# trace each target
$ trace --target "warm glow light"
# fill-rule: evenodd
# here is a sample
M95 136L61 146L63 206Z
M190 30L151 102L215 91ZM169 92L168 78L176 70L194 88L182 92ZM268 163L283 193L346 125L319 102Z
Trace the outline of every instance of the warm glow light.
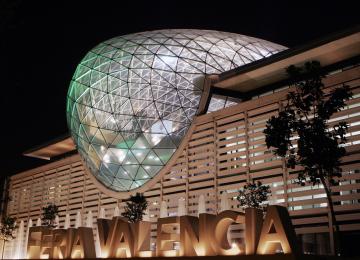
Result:
M163 251L162 254L163 257L174 257L178 256L178 250L165 250L167 251Z
M152 257L153 256L153 252L151 251L140 251L138 253L140 258L141 257Z
M107 250L103 248L101 250L101 258L108 258L109 254L108 250Z
M237 255L241 254L241 251L239 247L237 247L239 246L233 243L232 247L224 252L223 254L226 255Z

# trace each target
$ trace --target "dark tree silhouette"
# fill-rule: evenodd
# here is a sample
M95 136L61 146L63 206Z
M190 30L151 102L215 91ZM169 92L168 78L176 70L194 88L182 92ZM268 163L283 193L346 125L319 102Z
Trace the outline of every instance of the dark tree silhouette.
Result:
M346 141L346 135L348 127L347 123L342 121L335 124L329 124L328 121L333 114L345 107L345 101L349 100L352 94L348 86L343 86L333 89L329 92L324 90L324 85L322 80L325 76L321 68L320 63L316 61L308 62L302 67L290 66L287 70L288 75L294 83L295 90L288 93L286 103L283 110L279 112L279 115L271 117L267 122L266 128L264 131L266 138L266 143L268 148L273 147L273 153L286 159L286 166L293 169L297 165L303 168L298 174L298 182L302 185L309 181L312 185L323 184L327 197L333 225L335 229L333 242L336 253L340 254L339 241L339 229L336 222L331 194L331 186L338 184L338 178L342 176L340 165L340 158L345 155L346 151L343 145Z
M3 259L5 246L6 242L11 240L15 238L14 233L17 227L16 224L16 218L7 216L5 216L2 220L0 227L0 240L4 241L3 242L2 249L2 258L0 259Z
M136 193L135 197L131 195L129 201L126 202L125 210L121 215L126 218L128 219L128 221L132 223L140 221L143 219L143 215L145 215L145 210L146 210L148 206L148 202L147 202L145 197L140 193Z
M271 194L270 188L271 187L267 185L263 185L260 181L254 182L256 181L251 181L253 182L249 182L245 185L244 185L243 189L239 191L239 195L237 196L237 200L238 200L241 207L244 208L249 208L247 207L260 209L264 207L263 206L262 203L267 200L269 195Z
M54 204L50 204L47 206L42 208L43 210L42 216L42 220L46 226L53 227L53 228L57 226L57 223L55 223L55 219L58 214L58 206Z

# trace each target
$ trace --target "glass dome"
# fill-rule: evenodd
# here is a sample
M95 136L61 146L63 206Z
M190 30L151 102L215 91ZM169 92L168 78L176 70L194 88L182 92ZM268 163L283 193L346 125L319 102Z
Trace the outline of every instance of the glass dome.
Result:
M268 56L285 49L284 47L264 40L226 32L200 30L160 30L131 34L114 38L100 44L87 53L77 68L70 85L67 98L67 117L68 125L79 152L91 173L106 187L116 191L130 191L143 185L157 174L173 155L187 131L198 108L203 89L204 74L217 74ZM237 103L233 100L218 100L214 98L210 103L210 112Z

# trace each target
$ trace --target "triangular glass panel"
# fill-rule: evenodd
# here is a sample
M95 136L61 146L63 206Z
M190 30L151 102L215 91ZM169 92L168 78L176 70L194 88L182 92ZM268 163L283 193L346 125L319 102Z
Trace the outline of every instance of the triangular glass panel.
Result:
M137 120L140 126L142 131L144 132L148 132L161 131L157 128L161 127L162 124L160 120L151 118L142 117L138 117Z
M91 83L91 88L101 90L99 91L107 92L108 90L108 79L109 78L105 77L103 78L92 84Z
M91 97L90 88L82 94L76 101L77 104L81 104L88 107L91 107L92 101Z
M122 166L127 173L130 178L134 180L136 175L139 168L139 165L124 165Z
M131 151L129 150L126 155L124 162L123 160L123 165L134 165L139 164L139 162Z
M181 107L174 104L178 104L176 103L173 104L175 105L169 106L170 105L159 102L155 102L157 111L159 112L161 118L162 118L181 108Z
M90 125L88 126L98 127L98 125L97 125L95 117L91 108L83 119L83 124Z
M92 108L84 105L82 104L76 103L75 105L75 109L73 110L76 110L77 115L80 120L83 120L84 118L87 114ZM75 114L75 111L74 112Z
M128 132L141 133L142 131L141 127L137 121L138 120L131 120L120 130L123 131Z
M118 169L119 168L111 164L106 163L102 163L100 167L100 172L106 176L112 179L114 178L116 173ZM111 171L114 170L116 171Z
M113 95L121 96L125 97L129 97L128 89L127 86L127 82L111 76L108 76L108 91Z
M144 179L140 180L136 180L135 183L136 185L134 186L140 187L145 184L148 180L149 180L151 179Z
M80 137L78 137L77 140L77 148L78 150L81 149L86 153L88 152L89 148L89 143L85 140Z
M119 132L117 132L117 134L114 140L112 141L111 146L115 148L123 149L127 149L128 147L121 133Z
M93 110L97 123L98 126L102 126L105 121L111 116L112 116L111 113L96 109L93 109Z
M116 183L121 183L122 186L126 188L125 189L126 191L130 190L130 188L133 182L132 180L122 179L120 179L116 178Z
M94 106L106 95L106 93L96 89L90 88L91 99L92 101L91 105Z
M135 189L139 187L139 185L135 182L133 182L130 188L131 189Z
M156 165L160 166L164 164L163 163L160 159L156 153L153 152L155 151L150 151L147 155L145 159L145 160L142 161L142 164L145 165Z
M131 98L137 100L147 100L152 101L152 91L150 86L146 86L137 92L131 95Z
M132 154L136 157L137 161L141 164L145 158L148 154L150 150L151 149L131 149Z
M112 183L114 179L115 178L110 176L105 172L99 171L99 174L96 176L105 186L110 187L111 187L111 183Z
M94 108L98 109L105 112L111 112L111 113L113 112L110 105L111 102L109 98L109 95L104 96L97 104L95 104Z
M132 147L136 141L139 135L139 133L125 132L123 132L121 133L128 147Z
M95 169L99 169L99 167L102 161L97 154L94 148L92 147L94 146L89 145L88 153L88 157L87 157L90 162L94 168Z
M143 149L150 148L151 146L148 142L144 135L142 134L140 134L137 138L133 145L132 146L133 149Z
M129 100L129 98L116 95L109 95L109 102L111 106L111 108L114 113L118 113L121 109L121 107L125 102Z
M105 146L92 143L91 146L94 151L95 151L99 158L101 158L104 162L109 163L111 162L109 158L105 156L107 153L107 148Z
M114 177L115 177L120 167L119 165L111 163L102 163L100 170L101 171L106 170L107 173L108 171L109 176Z
M174 132L169 135L171 139L176 146L179 146L181 142L183 137L187 134L188 128L186 125L185 127L181 128Z
M121 70L110 74L111 77L115 78L114 80L116 79L122 82L127 82L129 72L128 69L129 68L123 67L123 69Z
M135 114L137 113L146 107L150 105L153 101L151 100L141 100L131 99L131 103L133 110Z
M181 122L186 124L190 124L191 123L189 119L187 117L182 108L180 108L177 110L172 112L172 113L165 116L164 117L163 119L165 120Z
M119 129L116 119L115 120L114 115L110 114L106 120L102 123L101 128L104 129L115 131L118 131Z
M93 69L97 69L95 70L100 71L106 73L108 72L108 67L109 63L111 60L109 58L102 56L99 55L93 66Z
M95 133L91 141L91 143L97 144L100 145L106 146L106 143L104 138L99 128Z
M175 144L173 142L169 135L164 136L156 145L155 148L172 148L176 149L177 148Z
M130 69L145 69L149 67L146 63L144 63L142 59L138 58L137 55L134 55L132 58L131 64L130 65Z
M145 170L148 174L149 176L153 177L160 171L163 166L145 165L147 166L143 166Z
M140 166L136 176L135 180L146 180L151 178L144 168L143 167L145 166Z
M179 93L183 95L185 97L192 102L191 108L192 107L198 107L201 95L202 95L202 92L200 91L182 90L179 90ZM183 106L186 107L188 106Z
M175 153L176 149L169 149L164 148L160 149L153 149L158 158L159 158L164 165L165 165L172 156Z
M110 147L107 151L106 156L108 156L110 162L116 163L120 165L122 164L127 156L128 152L128 149L121 149ZM105 161L105 157L104 155L104 159Z
M113 183L112 181L111 188L112 188L118 191L125 191L129 189L123 185L123 181L122 183L121 180L117 178L114 178Z
M81 61L81 64L86 66L90 68L92 68L96 60L96 56L88 56L89 57L85 57L83 61ZM89 54L91 55L91 53Z
M78 134L80 137L88 142L90 142L90 140L89 140L87 131L85 130L83 125L80 125L79 127Z
M80 125L79 121L77 120L72 120L71 123L70 128L73 129L78 129Z
M127 170L122 167L120 167L117 173L116 178L118 178L132 180L132 179L127 171Z
M184 111L189 119L190 121L196 114L197 109L188 107L189 108L183 108Z
M153 147L159 144L167 135L165 134L148 133L147 133L145 133L143 134L149 144L150 147Z
M127 115L133 115L134 113L134 112L131 105L130 100L126 101L125 101L122 106L121 106L119 111L116 112L119 112L120 114Z
M124 127L132 120L134 120L134 117L130 115L116 114L113 115L114 121L117 124L118 128L118 129L122 129Z
M170 94L173 90L176 94L176 89L163 86L152 85L151 87L154 100L158 100L165 95Z
M72 91L74 92L69 95L75 100L78 100L80 96L81 96L85 93L84 92L88 91L89 88L85 85L78 83L74 82L72 85Z
M91 75L90 86L92 86L96 84L96 83L102 79L107 77L107 74L96 70L92 70Z
M159 118L159 115L155 106L154 103L151 103L150 105L146 107L142 110L137 113L137 116L149 118Z
M98 130L98 128L96 127L92 127L87 125L83 125L82 123L81 127L83 128L84 132L86 132L89 142L93 142L92 141Z

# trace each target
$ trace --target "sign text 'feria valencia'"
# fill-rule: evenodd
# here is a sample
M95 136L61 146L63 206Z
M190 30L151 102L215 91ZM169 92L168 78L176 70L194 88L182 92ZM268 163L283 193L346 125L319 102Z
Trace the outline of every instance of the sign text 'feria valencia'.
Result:
M157 223L157 243L156 250L150 250L151 223L143 221L132 223L127 222L121 217L115 217L111 219L98 219L99 240L102 258L109 258L151 257L198 256L231 255L275 254L280 251L286 254L292 253L296 254L300 252L296 241L296 237L287 211L284 207L276 206L268 206L264 222L262 210L251 208L245 210L245 214L228 210L216 215L202 213L199 217L187 216L160 218ZM91 228L83 227L64 229L54 229L47 227L30 227L28 240L27 255L28 259L39 259L48 258L53 259L76 258L96 258L95 245ZM229 226L234 223L245 223L245 245L241 246L235 243L230 244L227 237ZM179 243L179 247L175 248L175 243Z

